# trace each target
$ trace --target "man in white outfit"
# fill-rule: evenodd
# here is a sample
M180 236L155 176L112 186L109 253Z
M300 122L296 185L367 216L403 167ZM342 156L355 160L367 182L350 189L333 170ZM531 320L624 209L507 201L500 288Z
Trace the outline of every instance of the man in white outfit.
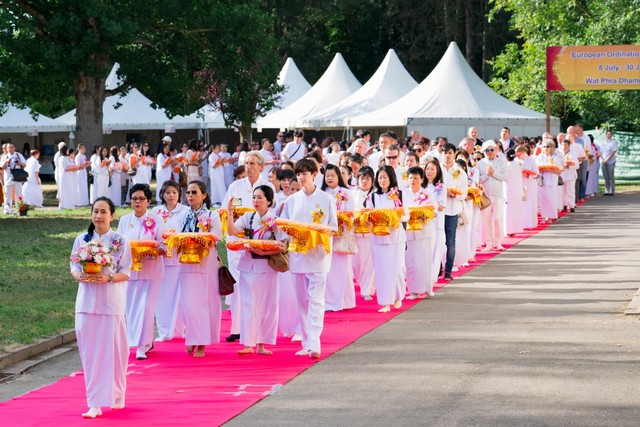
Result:
M503 183L507 178L506 162L503 157L497 157L497 146L495 141L491 140L487 140L482 147L485 157L477 163L476 167L479 173L479 181L485 193L491 200L491 205L482 211L484 228L484 234L486 246L485 250L505 250L502 245L504 226L504 196Z
M13 179L12 169L24 169L26 166L26 161L22 155L15 151L15 145L11 142L7 142L7 152L0 160L0 168L2 168L4 172L4 185L5 189L4 202L4 214L12 214L13 203L17 201L22 195L22 182L18 182Z

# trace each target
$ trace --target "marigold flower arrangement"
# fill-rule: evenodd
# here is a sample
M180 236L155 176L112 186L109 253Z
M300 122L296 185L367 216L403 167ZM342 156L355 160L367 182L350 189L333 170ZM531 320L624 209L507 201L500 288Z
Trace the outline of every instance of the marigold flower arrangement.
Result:
M461 172L460 169L454 168L452 172L452 176L454 180L458 179L460 175Z
M35 209L35 206L30 204L25 203L22 197L20 196L17 201L16 204L16 208L17 208L19 212L27 212Z
M324 216L324 212L322 208L319 207L311 212L311 215L313 223L320 224Z
M115 260L111 248L106 247L103 243L92 239L91 241L84 243L78 248L76 252L72 253L70 257L71 262L85 265L89 263L97 264L103 267L114 265Z
M206 216L207 217L202 217L198 218L197 227L204 232L209 232L211 229L213 225L213 221L210 217Z

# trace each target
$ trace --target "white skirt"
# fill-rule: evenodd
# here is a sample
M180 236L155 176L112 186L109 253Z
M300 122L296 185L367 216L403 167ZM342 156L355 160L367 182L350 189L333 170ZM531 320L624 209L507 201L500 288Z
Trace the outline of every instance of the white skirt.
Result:
M279 295L278 288L278 273L274 271L262 273L241 272L237 286L241 295L241 299L240 340L242 345L253 347L258 343L267 344L275 344L277 336Z

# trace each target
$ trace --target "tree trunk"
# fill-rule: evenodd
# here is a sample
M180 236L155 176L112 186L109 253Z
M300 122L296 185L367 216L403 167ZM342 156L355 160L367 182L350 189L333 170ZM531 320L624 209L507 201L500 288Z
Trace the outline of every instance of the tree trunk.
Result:
M473 11L473 0L467 0L465 10L465 53L466 59L469 64L474 71L478 72L477 66L474 55L475 53L474 37L475 35L475 17Z
M84 74L80 74L74 82L75 89L76 109L76 118L75 139L77 143L84 143L91 152L93 148L103 143L103 104L105 97L105 79L88 76Z
M245 140L250 144L252 141L252 126L250 122L242 122L239 127L240 139L240 143L241 143Z

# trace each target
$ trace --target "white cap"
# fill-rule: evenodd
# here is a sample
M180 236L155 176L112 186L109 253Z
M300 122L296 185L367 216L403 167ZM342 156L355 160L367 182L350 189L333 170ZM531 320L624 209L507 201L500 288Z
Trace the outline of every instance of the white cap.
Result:
M164 136L162 139L163 142L166 142L171 143L172 142L172 138L169 136Z
M66 144L63 140L63 142L59 142L58 147L58 149L62 149L61 148L66 146Z
M488 140L483 143L482 148L483 151L488 148L496 148L497 146L494 140Z

